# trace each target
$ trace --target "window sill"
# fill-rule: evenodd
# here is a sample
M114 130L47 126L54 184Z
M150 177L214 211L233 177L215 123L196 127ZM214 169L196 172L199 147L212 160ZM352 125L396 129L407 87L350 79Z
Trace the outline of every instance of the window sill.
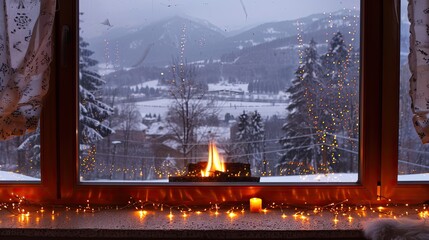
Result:
M174 216L170 219L168 210L160 211L149 211L142 217L138 211L128 210L106 210L96 213L77 213L73 211L56 211L54 216L50 211L43 213L33 213L29 216L21 215L17 216L5 211L0 211L0 239L74 239L78 238L93 239L136 239L140 238L149 239L286 239L365 239L362 230L362 223L378 216L376 214L362 218L357 216L348 222L347 216L339 216L337 224L333 220L333 214L328 211L307 217L303 220L302 218L293 216L294 211L285 211L286 216L282 217L282 213L278 210L273 210L265 214L236 212L236 216L231 217L223 211L219 211L219 215L207 213L191 213L184 217L180 212L173 212Z

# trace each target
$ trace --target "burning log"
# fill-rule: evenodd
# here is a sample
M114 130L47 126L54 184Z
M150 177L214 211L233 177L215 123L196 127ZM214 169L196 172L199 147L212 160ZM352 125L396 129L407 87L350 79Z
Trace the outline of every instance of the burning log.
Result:
M225 163L222 158L219 154L215 145L214 142L209 142L209 154L207 162L190 163L187 167L188 171L186 176L173 177L169 177L169 182L259 182L260 177L251 177L250 164L244 163Z

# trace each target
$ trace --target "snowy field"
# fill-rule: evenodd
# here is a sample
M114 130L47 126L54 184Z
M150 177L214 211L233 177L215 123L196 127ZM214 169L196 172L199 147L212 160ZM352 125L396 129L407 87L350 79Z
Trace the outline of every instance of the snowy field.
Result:
M20 174L14 173L12 172L0 171L0 181L40 181L40 179L35 178L27 176Z
M289 105L286 103L280 103L258 102L252 102L230 101L216 101L216 107L219 111L218 116L223 117L226 113L230 113L236 117L244 111L248 112L257 110L263 118L270 117L276 115L282 118L286 116L286 107ZM154 100L137 102L136 105L139 111L143 116L150 113L158 115L159 113L163 118L167 115L168 107L173 104L173 99L157 99L159 100Z

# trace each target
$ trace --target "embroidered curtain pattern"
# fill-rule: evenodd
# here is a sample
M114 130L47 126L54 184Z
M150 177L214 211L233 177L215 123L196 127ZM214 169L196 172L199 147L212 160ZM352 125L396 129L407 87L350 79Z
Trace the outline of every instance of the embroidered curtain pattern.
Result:
M410 28L410 45L409 64L412 75L410 81L410 95L412 100L413 122L416 130L423 143L429 143L429 0L409 0L408 12L411 25Z
M55 10L55 0L0 0L0 140L4 140L36 129L42 108L42 98L47 92L50 72L49 67L51 61L52 41L52 30L54 22Z

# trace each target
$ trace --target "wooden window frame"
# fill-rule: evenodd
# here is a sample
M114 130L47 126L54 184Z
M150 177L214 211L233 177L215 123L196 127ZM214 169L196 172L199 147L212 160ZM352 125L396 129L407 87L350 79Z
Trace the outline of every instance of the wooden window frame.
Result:
M384 0L383 17L383 50L384 54L383 65L382 94L382 121L381 164L382 171L381 174L381 183L380 194L384 197L392 200L396 202L426 202L429 198L429 181L423 182L416 181L412 182L398 182L398 146L399 126L400 72L400 32L401 16L400 12L401 6L401 1L390 1Z
M56 19L56 70L52 77L50 94L47 98L42 123L42 184L1 183L1 193L24 193L29 197L42 201L56 203L82 203L89 199L92 203L107 204L118 204L126 202L130 196L145 201L187 204L207 204L211 202L226 202L247 201L251 197L258 196L269 202L285 202L293 204L321 204L340 201L348 199L350 203L362 203L377 202L379 193L395 201L418 202L428 199L429 195L428 185L423 183L397 184L398 111L399 87L399 50L399 26L396 21L394 0L361 0L361 37L360 132L359 136L360 146L359 179L358 183L307 184L292 184L280 183L249 185L215 184L197 184L193 186L186 184L152 184L148 185L134 184L96 184L80 183L78 176L78 116L77 112L78 90L77 78L78 74L78 0L59 0L60 7Z

